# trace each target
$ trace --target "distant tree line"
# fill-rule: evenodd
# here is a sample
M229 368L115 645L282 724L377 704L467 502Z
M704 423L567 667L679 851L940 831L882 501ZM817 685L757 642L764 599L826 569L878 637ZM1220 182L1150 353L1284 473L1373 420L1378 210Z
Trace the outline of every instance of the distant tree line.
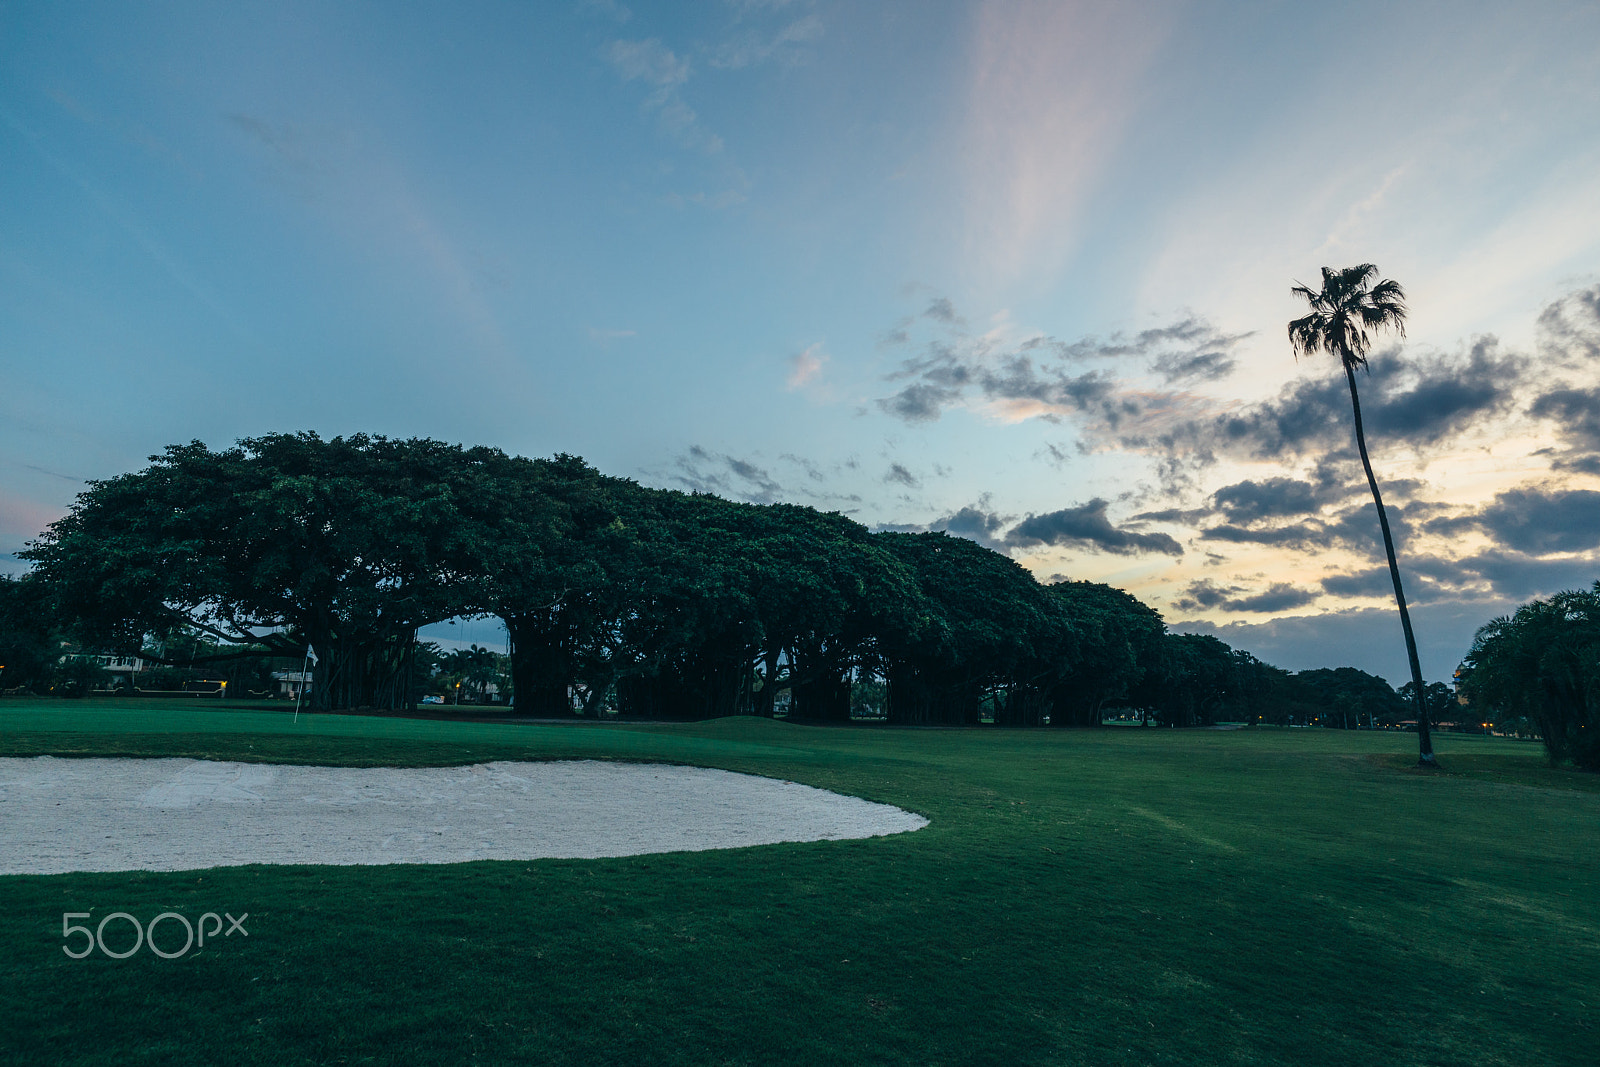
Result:
M415 635L419 627L456 617L499 617L510 635L509 684L518 713L546 717L595 714L607 706L633 717L676 720L777 712L814 720L846 721L866 693L887 720L902 724L1097 725L1111 708L1138 708L1147 722L1185 726L1234 719L1368 726L1395 721L1399 700L1384 681L1344 668L1322 683L1270 667L1210 636L1170 634L1158 613L1123 591L1090 581L1041 584L1009 557L945 533L874 533L843 515L788 504L758 505L648 487L602 474L575 456L528 460L488 448L358 435L328 440L307 433L260 436L216 452L199 443L170 447L144 470L91 484L71 510L22 555L37 565L24 580L0 585L0 609L60 622L81 645L185 667L316 650L312 699L318 708L411 706L440 666ZM161 643L171 633L192 636L186 651Z

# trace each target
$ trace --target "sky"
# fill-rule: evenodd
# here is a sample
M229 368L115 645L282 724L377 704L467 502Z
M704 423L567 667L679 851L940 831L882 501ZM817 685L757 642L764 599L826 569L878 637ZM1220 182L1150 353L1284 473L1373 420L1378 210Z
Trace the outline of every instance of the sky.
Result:
M1284 331L1323 268L1373 263L1407 293L1406 336L1381 336L1360 386L1372 460L1386 495L1428 680L1447 680L1481 624L1529 599L1600 580L1600 4L1441 3L707 0L702 3L24 3L0 1L0 567L67 509L88 481L139 469L167 444L303 430L434 438L537 456L565 452L645 484L838 510L875 529L945 529L1007 552L1039 577L1101 580L1135 593L1179 631L1209 633L1287 669L1350 665L1402 682L1409 677L1372 503L1356 454L1344 375L1330 357L1295 359Z

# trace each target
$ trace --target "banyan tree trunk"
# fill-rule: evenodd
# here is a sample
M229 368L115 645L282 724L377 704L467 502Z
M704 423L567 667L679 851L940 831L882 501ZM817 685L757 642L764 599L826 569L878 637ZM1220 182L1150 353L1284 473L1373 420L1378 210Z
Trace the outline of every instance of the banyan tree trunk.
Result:
M793 717L836 722L848 722L850 718L851 682L848 676L841 677L823 676L797 683L793 688Z
M570 694L576 671L566 627L547 613L537 615L508 615L504 619L511 641L511 669L513 688L513 710L520 715L544 718L572 717L574 713Z

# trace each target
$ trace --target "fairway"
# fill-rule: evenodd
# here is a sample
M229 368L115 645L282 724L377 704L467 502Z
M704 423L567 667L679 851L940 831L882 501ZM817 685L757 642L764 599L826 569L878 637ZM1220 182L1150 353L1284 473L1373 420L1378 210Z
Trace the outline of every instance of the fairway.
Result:
M1435 737L1444 773L1417 772L1414 735L1313 730L1032 730L815 727L745 717L682 725L507 725L233 710L229 704L0 701L0 756L151 756L347 766L433 766L569 758L681 763L773 777L897 806L931 820L912 835L619 858L366 867L250 866L187 872L0 876L0 1060L9 1063L573 1063L1593 1064L1600 1035L1600 778L1546 767L1539 745L1445 734ZM160 913L248 915L246 929L169 960L142 949L124 959L64 954L63 913L92 929L116 911L147 924ZM134 942L121 919L103 935L117 952ZM160 944L175 949L183 935L169 919Z

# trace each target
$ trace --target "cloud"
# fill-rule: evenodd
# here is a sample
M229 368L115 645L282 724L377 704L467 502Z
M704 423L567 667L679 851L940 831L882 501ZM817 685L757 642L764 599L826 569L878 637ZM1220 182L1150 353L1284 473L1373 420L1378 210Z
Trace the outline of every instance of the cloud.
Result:
M1575 291L1548 306L1541 312L1537 324L1540 337L1541 355L1568 364L1600 362L1600 284L1589 288Z
M635 337L637 333L633 330L617 329L610 329L590 327L588 333L590 340L596 343L603 344L612 341Z
M710 60L712 66L725 69L739 69L771 61L791 64L800 61L806 54L805 47L821 39L824 33L824 24L816 14L809 14L789 21L775 30L750 28L736 32L716 48ZM774 8L781 5L762 5Z
M1600 452L1600 387L1585 389L1563 386L1544 393L1536 398L1527 410L1535 418L1552 421L1557 432L1569 447L1572 455L1558 460L1557 464L1572 464Z
M723 453L712 453L697 444L674 461L671 480L692 490L755 503L772 503L778 500L783 488L768 471L751 462Z
M1254 544L1286 547L1304 550L1332 547L1333 537L1322 523L1301 523L1284 526L1267 528L1249 528L1231 524L1221 524L1200 530L1202 539L1239 544Z
M956 536L964 537L992 549L1004 551L1004 543L996 536L1010 518L987 510L987 498L977 506L967 506L930 524L930 529L941 530Z
M899 463L892 463L883 480L886 482L895 483L912 488L920 487L920 480L905 467Z
M1590 552L1600 548L1600 491L1533 484L1501 492L1488 504L1478 509L1458 510L1426 518L1420 525L1424 533L1449 539L1475 530L1484 533L1498 548L1532 556ZM1439 505L1422 505L1423 510L1442 509Z
M659 88L672 88L686 83L692 72L688 61L679 57L655 38L637 40L616 40L611 43L605 55L624 81L640 80Z
M680 91L691 77L692 67L687 59L679 56L655 38L639 40L615 40L606 48L605 57L624 82L639 81L654 88L644 101L645 109L654 113L661 129L676 139L682 146L712 154L722 151L721 139L700 126L697 113L683 100Z
M877 402L882 410L905 421L913 423L937 420L945 408L960 396L960 390L924 383L906 387L891 398L882 399Z
M1373 358L1370 375L1358 375L1364 425L1370 440L1406 444L1418 450L1453 437L1469 427L1506 410L1526 364L1524 357L1502 351L1493 337L1478 339L1464 355L1410 357L1394 349ZM1297 456L1333 448L1348 448L1354 437L1350 400L1346 379L1334 369L1325 374L1291 383L1274 399L1216 420L1188 424L1177 436L1212 449L1254 459L1268 459L1284 455Z
M984 494L976 504L964 506L927 524L902 524L880 523L874 527L874 531L918 533L940 531L968 539L993 550L1004 553L1010 548L999 535L1001 530L1013 521L1014 517L993 512L989 494Z
M1531 417L1554 424L1555 433L1566 448L1562 453L1556 453L1550 465L1556 469L1579 470L1588 474L1600 474L1600 387L1580 389L1564 383L1536 397L1527 410Z
M1212 496L1212 505L1234 523L1251 523L1265 519L1310 514L1319 511L1325 501L1323 494L1309 481L1280 477L1259 481L1247 480L1218 489Z
M1394 607L1382 608L1357 608L1253 622L1241 620L1222 624L1201 620L1171 623L1173 632L1208 634L1276 666L1295 671L1344 665L1358 665L1398 686L1411 678L1399 620ZM1487 598L1464 598L1420 606L1412 615L1425 679L1447 681L1470 646L1474 631L1491 617L1514 610L1516 602Z
M1546 450L1553 469L1600 474L1600 390L1594 381L1600 362L1600 286L1572 293L1546 308L1540 317L1540 349L1537 363L1525 353L1507 349L1493 336L1482 336L1452 352L1418 352L1392 347L1374 356L1369 372L1357 377L1365 428L1370 446L1391 452L1398 447L1426 457L1462 447L1471 434L1490 429L1506 435L1522 416L1552 424L1562 448ZM1221 459L1282 462L1351 455L1354 433L1348 386L1335 361L1322 360L1316 373L1289 383L1274 398L1237 406L1198 393L1138 391L1120 377L1112 381L1107 395L1080 418L1084 432L1095 447L1113 447L1158 458L1162 483L1170 492L1191 485L1198 472ZM1328 481L1328 460L1318 462L1318 480ZM1151 370L1160 370L1166 356L1155 356Z
M1516 551L1536 555L1589 551L1600 546L1600 493L1592 490L1550 490L1523 488L1501 493L1477 515L1476 522L1499 543Z
M818 342L809 346L789 359L791 370L786 383L786 388L791 391L801 388L816 378L821 372L829 357L823 350L822 342Z
M1403 554L1399 560L1403 585L1409 604L1426 604L1465 598L1487 598L1518 602L1549 595L1566 589L1587 588L1600 577L1600 561L1591 556L1543 557L1498 547L1457 558L1425 553ZM1379 565L1348 573L1327 575L1319 583L1325 594L1342 598L1393 597L1392 581L1387 567Z
M1140 393L1125 386L1126 377L1152 371L1167 380L1224 373L1232 350L1250 334L1226 335L1194 316L1129 336L1123 334L1065 342L1042 334L1007 343L997 331L974 337L959 330L962 321L947 298L935 298L921 316L947 329L948 335L926 343L921 354L904 359L884 380L908 382L895 394L876 401L881 411L909 422L934 421L949 407L977 402L989 405L1010 419L1088 414L1095 423L1114 428L1126 420L1162 410L1172 401L1169 395ZM888 336L897 344L909 341L904 323ZM1112 366L1085 366L1097 362Z
M1511 598L1520 602L1566 590L1587 588L1600 578L1600 563L1592 558L1538 558L1519 553L1494 550L1451 562L1452 570L1477 577L1480 588L1485 588L1495 596ZM1405 567L1402 563L1402 574L1404 579Z
M1282 582L1272 583L1266 591L1250 595L1240 596L1245 590L1237 586L1220 587L1208 578L1190 583L1185 596L1173 600L1173 607L1183 611L1194 611L1220 608L1228 611L1254 613L1272 613L1302 606L1316 599L1317 593Z
M1402 582L1409 606L1414 606L1466 595L1480 595L1494 591L1491 586L1461 561L1435 556L1411 555L1401 561ZM1325 594L1343 599L1380 598L1392 602L1393 592L1392 578L1387 566L1375 566L1351 573L1327 575L1318 583Z
M1168 353L1157 358L1152 366L1170 384L1219 380L1231 374L1237 362L1223 351Z
M817 463L811 460L791 453L784 453L779 458L800 467L809 479L814 482L825 482L828 476Z
M1255 544L1305 550L1323 550L1340 547L1363 553L1370 552L1381 546L1381 531L1371 504L1357 503L1335 513L1327 519L1307 518L1299 522L1273 526L1244 525L1227 521L1199 530L1201 539L1238 544ZM1410 515L1417 507L1386 504L1385 510L1397 545L1403 547L1414 530Z
M1184 550L1176 540L1164 533L1142 533L1114 527L1106 515L1108 501L1096 497L1085 504L1041 515L1029 515L1008 533L1003 543L1010 547L1030 547L1038 545L1067 545L1125 555L1153 552L1181 556Z
M1319 584L1325 593L1342 598L1359 598L1392 594L1393 587L1390 573L1386 567L1374 567L1356 573L1333 575L1323 578Z

